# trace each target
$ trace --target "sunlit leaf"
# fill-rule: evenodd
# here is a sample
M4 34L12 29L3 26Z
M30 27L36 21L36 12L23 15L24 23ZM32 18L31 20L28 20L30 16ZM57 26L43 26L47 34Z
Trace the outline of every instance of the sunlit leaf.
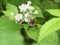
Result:
M50 13L52 15L60 17L60 10L58 9L46 9L46 11Z
M39 37L38 42L39 42L47 36L52 33L58 30L59 28L60 30L60 18L54 18L48 21L42 26L40 31L39 32Z
M58 45L58 36L56 32L53 33L44 38L39 44L40 45ZM38 45L38 43L34 43L31 45Z

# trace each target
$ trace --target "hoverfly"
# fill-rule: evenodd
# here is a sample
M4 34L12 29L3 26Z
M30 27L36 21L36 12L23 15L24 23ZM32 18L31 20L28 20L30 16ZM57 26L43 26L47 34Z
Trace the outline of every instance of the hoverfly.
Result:
M32 18L28 16L27 18L30 26L34 26L35 24L35 18Z
M33 18L34 19L30 19L29 25L31 26L35 26L35 19Z

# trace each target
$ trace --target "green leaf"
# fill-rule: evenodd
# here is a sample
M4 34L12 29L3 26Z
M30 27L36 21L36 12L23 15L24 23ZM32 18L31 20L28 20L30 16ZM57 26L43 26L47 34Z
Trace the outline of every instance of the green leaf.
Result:
M40 24L36 24L39 30L41 29L42 25Z
M30 30L26 30L26 32L28 36L36 41L37 41L38 35L39 34L38 31L39 33L38 29L35 28L37 27L33 27L31 28L28 29Z
M58 36L59 40L59 45L60 43L60 28L59 31L57 31Z
M44 18L43 13L42 15L42 10L39 8L41 7L35 6L34 7L35 10L33 11L38 11L38 14L34 15L36 17L40 17Z
M38 42L39 42L47 36L52 33L58 30L59 28L60 30L60 18L52 18L52 19L48 21L42 26L40 32L39 30L39 35Z
M39 31L38 27L39 28L41 28L41 27L40 23L39 26L35 27L35 26L30 28L27 30L25 30L28 36L33 39L33 40L38 41Z
M21 26L16 24L15 22L4 17L1 17L0 20L0 45L24 45L23 42L23 38L20 32L20 30Z
M17 7L9 3L6 4L6 9L8 10L2 12L6 15L5 16L9 17L9 18L14 20L15 19L15 15L18 14L18 10ZM10 14L13 13L13 15Z
M29 24L23 24L24 29L27 30L29 28Z
M58 45L58 36L56 32L55 32L51 34L46 37L41 41L39 45ZM34 43L31 45L38 45L38 43Z
M43 44L50 45L58 45L58 36L56 32L54 32L44 38L41 42L40 45L45 45Z
M21 29L21 26L17 24L16 23L14 20L10 20L7 18L3 16L4 17L0 17L0 26L5 27L10 30L12 31L16 31ZM10 27L11 27L11 28L10 29Z
M58 9L47 9L45 10L54 16L56 16L60 17L60 10Z

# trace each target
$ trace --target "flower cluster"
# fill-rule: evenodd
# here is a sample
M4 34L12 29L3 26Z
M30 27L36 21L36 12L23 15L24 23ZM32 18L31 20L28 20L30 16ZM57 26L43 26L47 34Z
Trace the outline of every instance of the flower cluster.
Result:
M16 21L22 23L24 21L29 23L31 18L32 18L31 15L34 14L38 14L38 13L37 9L36 11L34 11L34 7L32 6L31 5L31 1L28 1L27 4L23 4L19 6L20 12L20 13L15 16Z

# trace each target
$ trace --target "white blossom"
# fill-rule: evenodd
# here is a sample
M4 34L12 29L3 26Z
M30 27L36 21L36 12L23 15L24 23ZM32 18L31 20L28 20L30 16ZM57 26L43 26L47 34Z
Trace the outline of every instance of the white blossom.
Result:
M30 21L26 18L25 17L25 22L29 22Z
M38 11L34 11L34 14L38 14Z
M24 19L26 20L24 21L29 23L30 22L30 18L28 17L27 17Z
M31 1L29 1L26 3L30 5L31 3Z
M29 10L34 10L34 7L33 6L29 6Z
M25 17L28 17L29 15L29 13L25 13Z
M12 11L10 15L13 16L14 14Z
M29 13L25 13L25 22L29 22Z
M19 21L21 20L23 16L21 15L23 14L17 14L15 17L16 20Z
M22 11L20 12L24 12L27 11L28 7L28 5L26 4L21 4L23 5L19 6L19 9Z
M36 11L34 11L34 7L32 6L31 5L31 1L28 1L27 4L23 4L19 6L19 7L21 14L17 14L15 17L15 19L18 21L16 22L21 21L18 23L22 23L24 21L28 23L32 20L29 20L33 17L30 16L33 14L38 14L38 13L37 9ZM10 14L13 15L13 13Z

